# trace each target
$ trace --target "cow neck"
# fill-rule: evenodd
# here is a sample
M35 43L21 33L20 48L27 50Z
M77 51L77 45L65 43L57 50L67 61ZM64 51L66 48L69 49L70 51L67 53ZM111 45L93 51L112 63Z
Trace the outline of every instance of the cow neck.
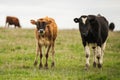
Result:
M39 39L43 38L47 38L47 39L51 40L51 35L49 34L44 33L46 34L42 35L39 35Z
M39 35L39 38L45 38L45 35Z

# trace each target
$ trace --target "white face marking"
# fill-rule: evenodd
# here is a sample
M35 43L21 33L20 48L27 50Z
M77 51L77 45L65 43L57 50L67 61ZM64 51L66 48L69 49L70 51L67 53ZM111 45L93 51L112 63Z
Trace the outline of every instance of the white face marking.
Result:
M83 18L82 19L83 24L86 24L87 17Z

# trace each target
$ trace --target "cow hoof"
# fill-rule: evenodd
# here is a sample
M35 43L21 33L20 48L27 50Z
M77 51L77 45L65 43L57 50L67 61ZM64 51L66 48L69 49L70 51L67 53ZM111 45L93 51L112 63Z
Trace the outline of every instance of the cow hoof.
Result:
M34 61L34 66L36 66L38 62L39 61Z
M39 69L41 69L43 66L41 62L39 65Z
M97 68L96 67L96 62L93 62L93 67Z
M99 63L98 66L98 68L102 68L102 64Z
M83 69L87 71L88 69L88 67L86 67Z
M48 64L46 62L45 67L45 69L48 69Z
M87 63L85 66L85 70L88 70L89 69L89 65Z
M45 69L48 69L48 67L45 67Z
M55 65L55 63L53 61L51 64L51 67L54 67Z

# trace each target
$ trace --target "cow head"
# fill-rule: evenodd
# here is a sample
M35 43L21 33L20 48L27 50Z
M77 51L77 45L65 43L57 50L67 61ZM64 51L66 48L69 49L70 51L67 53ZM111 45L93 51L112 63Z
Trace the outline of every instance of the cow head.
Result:
M91 30L92 23L94 23L95 19L96 18L91 15L88 16L84 15L79 18L75 18L74 21L75 23L79 23L79 28L81 35L85 36L89 35L88 34Z
M82 16L79 18L75 18L74 21L75 23L79 23L79 28L81 35L86 36L87 36L90 28L90 24L88 20L88 16L84 16L86 15Z
M40 35L44 35L45 34L45 30L48 24L52 23L51 22L47 20L41 18L41 19L36 20L38 21L32 20L31 19L31 23L35 25L36 25L36 27L38 31L38 32Z

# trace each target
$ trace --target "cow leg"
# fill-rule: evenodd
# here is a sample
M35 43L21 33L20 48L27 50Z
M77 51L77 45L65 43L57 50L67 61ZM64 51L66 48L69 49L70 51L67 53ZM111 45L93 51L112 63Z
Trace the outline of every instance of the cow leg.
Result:
M54 49L54 42L52 45L52 60L51 67L54 67L55 64L54 59L55 50Z
M39 47L37 44L36 50L36 54L34 62L34 66L36 66L38 62L38 60L39 50L40 52Z
M88 45L86 45L85 48L86 60L86 64L85 69L89 69L88 68L90 65L89 60L90 54L90 50Z
M51 47L51 45L49 45L47 51L46 56L46 60L45 67L47 70L48 66L48 57L49 55L48 54Z
M93 63L93 67L96 67L97 59L96 60L97 48L95 47L93 47L93 51L94 57L93 58L94 62Z
M5 28L7 28L7 23L5 23Z
M103 64L103 60L104 52L106 45L106 41L102 46L102 50L101 48L102 52L101 50L101 56L100 63Z
M15 28L15 30L17 26L15 25L14 24Z
M40 54L40 60L39 69L43 67L42 62L42 56L43 58L42 51L42 46L39 46Z
M5 28L9 27L9 23L6 23L5 26Z
M97 56L96 56L98 60L98 68L101 68L102 66L101 60L102 48L99 46L97 46Z
M9 29L9 22L7 26Z

